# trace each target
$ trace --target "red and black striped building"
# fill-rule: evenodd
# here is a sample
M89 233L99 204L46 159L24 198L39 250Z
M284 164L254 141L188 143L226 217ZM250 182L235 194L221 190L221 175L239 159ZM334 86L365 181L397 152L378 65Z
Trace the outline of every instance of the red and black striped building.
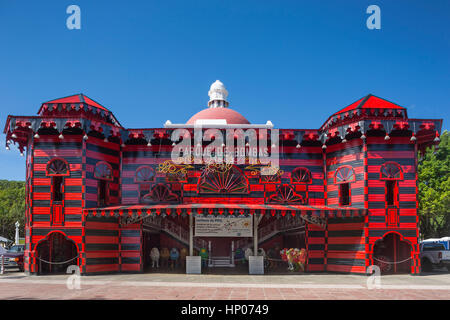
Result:
M187 227L190 214L222 216L241 215L259 217L259 246L267 250L278 243L281 248L290 245L289 234L282 227L300 222L307 259L307 272L336 272L365 273L369 265L392 266L394 272L419 273L420 269L418 238L417 158L419 152L439 141L442 120L410 119L404 107L372 95L364 97L331 116L320 129L279 129L279 171L269 176L260 174L261 166L246 163L227 166L227 172L209 171L206 163L176 164L170 156L175 144L171 139L174 130L182 128L193 135L196 124L202 124L202 133L210 127L220 130L252 128L259 134L262 129L275 130L270 126L252 125L240 114L229 108L225 98L211 95L210 107L198 113L184 125L173 125L169 122L161 128L133 129L123 127L110 111L90 98L81 94L42 103L37 116L8 116L4 130L7 144L17 144L21 153L26 152L26 236L25 271L31 274L61 271L65 264L45 263L63 261L79 265L82 274L117 272L143 272L150 246L184 247L188 245ZM207 239L194 239L195 248L204 247ZM234 239L237 245L248 246L251 240ZM229 240L216 238L217 246Z

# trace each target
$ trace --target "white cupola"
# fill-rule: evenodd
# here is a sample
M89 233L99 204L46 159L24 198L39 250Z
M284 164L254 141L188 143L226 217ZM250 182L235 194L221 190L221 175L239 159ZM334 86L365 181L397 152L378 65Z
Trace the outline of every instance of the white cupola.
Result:
M226 89L224 85L220 80L216 80L210 87L208 94L210 98L208 105L211 108L219 108L228 107L229 103L226 99L228 95L228 91Z

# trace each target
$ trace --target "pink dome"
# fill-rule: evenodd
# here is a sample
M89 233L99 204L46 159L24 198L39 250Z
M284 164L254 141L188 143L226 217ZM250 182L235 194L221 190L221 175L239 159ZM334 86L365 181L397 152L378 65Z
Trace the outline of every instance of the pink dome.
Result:
M228 124L251 124L246 118L236 111L229 108L219 107L217 108L208 108L201 111L197 113L188 120L187 124L195 124L196 120L205 119L225 119Z

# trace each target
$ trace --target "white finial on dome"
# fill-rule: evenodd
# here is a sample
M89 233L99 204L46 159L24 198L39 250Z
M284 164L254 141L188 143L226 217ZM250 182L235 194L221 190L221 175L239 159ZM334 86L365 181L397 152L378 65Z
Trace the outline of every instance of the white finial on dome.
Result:
M211 108L224 107L228 107L229 103L226 99L228 95L228 91L226 89L224 85L220 80L216 80L210 87L208 94L210 98L208 105Z

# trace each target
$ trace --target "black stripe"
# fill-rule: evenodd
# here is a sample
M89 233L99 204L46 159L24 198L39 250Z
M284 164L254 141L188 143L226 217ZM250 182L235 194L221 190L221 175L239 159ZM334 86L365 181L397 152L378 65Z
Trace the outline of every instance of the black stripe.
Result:
M330 265L339 265L358 266L365 266L365 260L363 259L354 259L336 258L328 258L327 260L327 264Z
M340 224L357 223L361 223L365 220L364 219L363 217L356 217L350 218L352 217L348 217L344 218L328 218L328 224Z
M50 142L34 141L34 149L37 150L54 150L75 149L81 149L82 147L82 143L80 142L72 142L74 141L66 142Z
M141 245L139 244L121 244L121 250L128 251L140 251L141 247Z
M140 237L140 230L121 230L121 236L124 237Z
M362 167L364 164L363 160L354 160L350 161L340 162L336 164L328 165L327 168L328 171L333 171L337 169L343 165L348 165L355 169L359 167Z
M32 216L32 220L35 222L51 221L50 220L50 215L48 214L33 214Z
M46 235L52 231L61 231L65 233L66 235L71 236L81 236L82 234L82 230L80 229L74 229L54 228L33 228L32 231L32 236L42 236Z
M67 161L70 164L81 164L82 162L82 157L63 157L63 159ZM34 163L39 164L45 164L52 159L56 157L34 157Z
M412 144L368 144L367 147L368 151L414 151L414 145Z
M363 152L362 151L362 145L358 145L360 146L345 147L347 148L339 150L331 152L330 152L326 154L327 158L331 158L348 155L359 153Z
M364 230L334 230L332 231L328 231L328 237L364 237Z
M325 248L326 247L322 244L308 244L308 250L324 250Z
M369 230L369 237L382 237L387 233L391 231L392 230ZM396 230L396 232L399 232L402 236L407 237L416 237L416 231L415 229L413 230Z
M381 159L377 158L370 158L368 159L368 163L369 167L371 165L375 166L382 165L385 163L389 161L392 161L397 163L400 165L402 165L415 166L415 162L414 158L401 158L389 159L385 158Z
M118 223L118 218L114 217L92 217L86 216L86 221L105 223ZM86 230L88 230L87 228Z
M322 258L309 258L308 260L308 264L311 264L320 265L324 264L324 259Z
M122 264L140 264L140 258L138 257L123 257L122 260Z
M88 236L113 236L118 237L119 233L119 231L118 230L114 230L96 229L87 229L86 227L85 231L85 235Z
M400 223L416 223L416 216L400 216L399 219Z
M370 215L369 218L369 222L376 223L385 223L385 216L378 216Z
M104 147L103 146L95 145L91 143L87 143L86 146L86 150L92 151L117 157L121 156L120 155L120 151L115 150Z
M325 237L325 231L308 231L308 237Z
M328 250L331 251L365 251L365 245L361 244L328 244Z
M86 264L89 265L95 265L114 264L118 264L118 258L114 258L87 258L86 260Z
M110 250L114 251L118 250L118 244L86 244L85 247L86 251L95 251Z
M67 221L70 222L74 222L81 221L82 219L82 215L80 214L65 214L64 218L66 222Z

